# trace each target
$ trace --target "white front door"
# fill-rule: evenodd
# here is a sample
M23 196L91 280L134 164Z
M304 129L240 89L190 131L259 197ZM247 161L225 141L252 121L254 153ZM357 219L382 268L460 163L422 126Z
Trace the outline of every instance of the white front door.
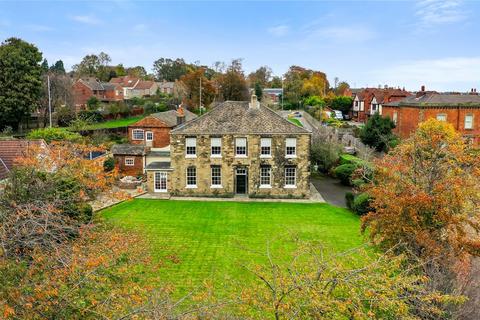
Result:
M151 131L147 131L146 134L146 145L148 146L152 146L153 136L153 132Z
M154 175L154 192L167 192L167 172L155 172Z

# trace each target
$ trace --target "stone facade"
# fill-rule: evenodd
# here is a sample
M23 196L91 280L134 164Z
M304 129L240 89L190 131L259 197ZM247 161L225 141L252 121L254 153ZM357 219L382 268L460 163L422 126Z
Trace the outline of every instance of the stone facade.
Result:
M236 168L242 167L246 168L247 176L247 193L250 197L283 198L308 198L310 194L310 134L250 134L196 135L196 158L186 158L185 144L186 138L192 135L172 134L170 139L172 170L169 177L169 190L173 195L194 196L233 196L235 192ZM271 188L260 187L260 166L271 166ZM235 141L236 137L247 138L247 157L235 157ZM296 186L288 188L284 186L286 166L296 166ZM260 138L271 138L271 158L260 158ZM195 188L187 188L186 181L186 169L193 165L196 169L197 184ZM296 157L286 159L285 138L296 138ZM219 166L221 170L221 187L212 187L211 178L211 166ZM221 138L221 157L211 157L211 137ZM152 190L153 179L149 179L149 189Z

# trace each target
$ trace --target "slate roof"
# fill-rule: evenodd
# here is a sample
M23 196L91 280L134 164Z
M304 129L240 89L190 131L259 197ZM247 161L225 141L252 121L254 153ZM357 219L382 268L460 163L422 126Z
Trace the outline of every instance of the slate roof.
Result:
M117 84L113 83L103 82L98 81L98 79L93 78L89 77L91 78L84 78L80 80L92 90L102 91L105 90L115 90Z
M156 83L153 81L141 81L143 80L139 81L133 89L143 90L148 89L149 89Z
M145 146L141 145L129 144L117 144L112 146L111 150L112 154L117 155L144 155L145 153Z
M459 107L463 106L468 107L480 107L480 96L476 95L447 94L431 93L427 93L418 97L414 96L410 96L398 101L391 103L386 104L386 106L408 106L431 107L446 107L450 106L455 107Z
M257 108L249 108L249 102L243 101L226 101L203 115L171 131L171 134L268 134L309 134L310 132L305 129L298 126L283 118L283 117L267 107L261 106Z
M148 156L161 157L170 157L170 151L150 151L148 154Z
M170 110L168 111L151 114L153 116L164 122L169 126L174 128L177 124L177 111L175 110ZM184 108L185 117L185 121L187 122L192 120L198 117L197 115L185 109Z
M139 80L139 78L132 77L128 76L124 76L122 77L117 77L110 79L110 83L113 83L121 85L123 87L132 88L136 85Z
M8 172L12 169L17 159L26 156L29 149L33 147L37 148L40 147L48 147L44 140L30 140L10 139L8 140L0 140L0 179L4 179L8 176Z
M171 169L171 162L155 161L157 162L152 162L148 164L145 168L147 170L152 170L167 169Z

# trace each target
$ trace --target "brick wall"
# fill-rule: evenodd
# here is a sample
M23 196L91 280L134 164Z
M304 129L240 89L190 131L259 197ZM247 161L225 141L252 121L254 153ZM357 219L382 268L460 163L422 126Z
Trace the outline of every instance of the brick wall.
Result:
M72 89L73 93L74 105L77 107L85 106L88 99L93 95L93 91L87 86L83 83L79 81L78 81L73 84Z
M121 176L138 176L143 174L144 163L144 159L143 156L133 156L127 155L129 156L121 155L115 155L114 158L116 168L118 169ZM133 158L134 160L134 164L133 166L129 166L125 165L125 158Z
M163 122L157 118L153 116L149 116L141 120L128 127L128 138L130 143L135 144L139 144L146 145L146 136L145 132L149 131L153 132L153 137L152 148L162 148L168 146L170 143L170 134L171 128ZM139 129L144 130L144 140L133 140L133 136L132 133L134 129Z
M480 144L480 108L432 108L400 107L389 107L383 106L383 115L391 117L393 120L395 111L397 114L397 124L394 132L403 138L408 138L416 129L419 123L431 118L437 118L438 114L446 114L446 121L452 124L456 130L465 136L471 138L476 145ZM473 115L473 129L465 129L465 116L469 114Z

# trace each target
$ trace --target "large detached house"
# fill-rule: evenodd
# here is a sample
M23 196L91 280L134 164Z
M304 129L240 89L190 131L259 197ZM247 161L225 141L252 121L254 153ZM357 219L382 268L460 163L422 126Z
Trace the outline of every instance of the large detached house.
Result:
M252 197L305 198L310 197L310 167L309 156L311 133L303 128L299 127L285 119L271 109L261 105L253 95L251 102L227 101L217 106L207 113L172 130L170 134L170 149L171 159L169 165L157 162L155 166L146 167L149 192L168 193L173 195L194 196L223 196L244 195Z
M469 94L442 94L430 91L426 91L423 85L421 89L414 96L410 96L399 101L388 103L383 106L383 115L391 118L396 125L394 132L403 138L409 137L416 129L418 124L430 118L435 118L440 121L448 122L467 139L476 145L480 145L480 105L480 97L474 88Z
M384 104L400 100L411 95L409 92L403 89L389 88L365 88L353 93L353 100L352 117L355 121L362 122L366 122L369 117L377 113L382 115L383 111L382 108Z
M86 108L87 102L91 97L95 97L99 100L103 102L107 102L122 101L124 98L123 89L119 84L104 82L100 82L97 78L87 78L79 79L73 84L72 89L74 101L74 105L77 111Z

